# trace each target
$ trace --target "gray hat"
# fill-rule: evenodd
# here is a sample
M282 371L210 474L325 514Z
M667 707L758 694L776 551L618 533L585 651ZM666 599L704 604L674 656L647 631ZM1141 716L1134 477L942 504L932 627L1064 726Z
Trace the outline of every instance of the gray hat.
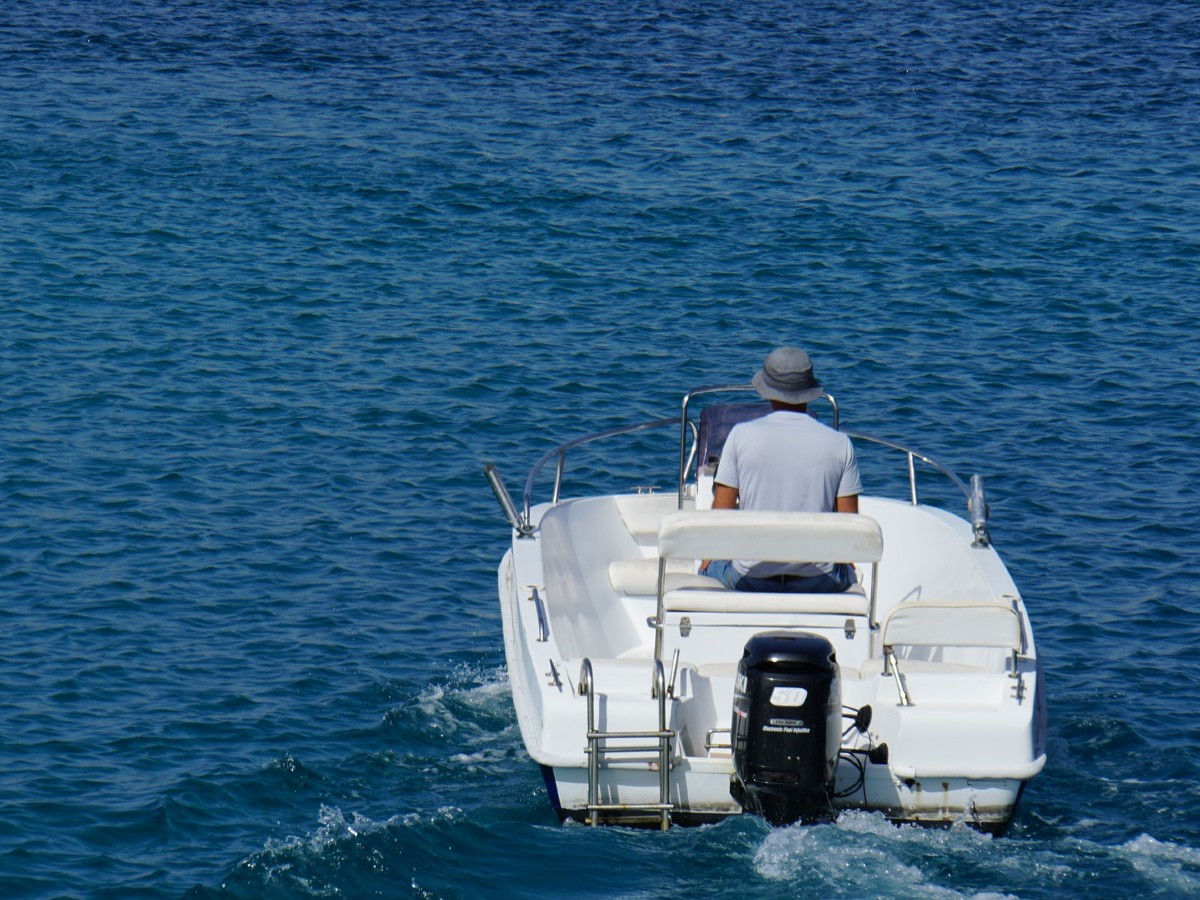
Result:
M764 399L795 405L806 404L819 398L824 390L813 374L811 359L805 351L790 347L783 347L772 351L765 360L761 371L753 377L753 386Z

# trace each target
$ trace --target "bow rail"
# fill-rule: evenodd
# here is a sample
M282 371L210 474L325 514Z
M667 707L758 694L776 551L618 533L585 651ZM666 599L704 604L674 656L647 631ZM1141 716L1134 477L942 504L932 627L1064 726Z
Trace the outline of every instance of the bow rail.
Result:
M516 509L493 464L485 465L485 473L510 524L521 536L530 536L535 530L532 520L533 493L538 477L550 460L556 461L551 503L556 506L560 501L567 453L579 447L606 439L674 425L680 427L680 455L677 490L678 504L682 508L688 482L696 462L699 428L688 414L692 400L698 396L716 393L754 391L751 385L720 385L694 389L684 396L680 415L610 429L569 440L548 451L534 464L525 482L521 510ZM957 487L966 500L976 546L989 546L988 509L981 475L973 475L968 484L941 462L903 443L867 433L847 429L842 432L854 440L881 446L905 454L908 468L909 495L912 505L919 505L916 462L920 461L941 474ZM823 393L822 398L832 406L832 428L840 431L840 413L835 397Z

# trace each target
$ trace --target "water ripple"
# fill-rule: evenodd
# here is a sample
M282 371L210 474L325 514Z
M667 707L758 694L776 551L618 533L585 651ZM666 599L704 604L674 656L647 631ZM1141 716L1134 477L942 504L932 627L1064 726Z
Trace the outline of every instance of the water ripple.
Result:
M0 373L0 613L5 710L0 715L0 892L7 896L286 897L411 893L415 896L610 894L768 896L783 888L835 896L1069 896L1102 882L1115 892L1170 897L1199 893L1194 707L1197 561L1193 548L1200 382L1196 17L1185 2L1104 4L924 2L901 9L821 2L508 4L188 0L164 11L142 0L15 2L2 13L0 75L9 126L0 132ZM557 827L519 740L506 686L493 575L506 530L478 470L494 458L513 486L554 443L584 432L671 414L686 387L745 379L775 342L807 345L851 428L910 441L990 486L994 535L1029 602L1050 684L1051 762L1030 788L1011 840L891 829L870 816L819 829L770 832L752 820L660 837ZM674 435L644 435L616 450L571 459L568 490L672 482ZM891 485L895 468L863 457L869 486Z

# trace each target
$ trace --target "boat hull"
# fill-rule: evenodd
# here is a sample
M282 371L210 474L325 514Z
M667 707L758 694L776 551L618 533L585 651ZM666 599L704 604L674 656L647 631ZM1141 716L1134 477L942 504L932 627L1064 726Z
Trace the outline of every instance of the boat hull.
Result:
M873 708L873 723L864 735L850 730L837 771L833 808L877 811L894 822L941 826L962 822L990 833L1002 833L1012 819L1024 785L1044 765L1044 696L1031 638L1015 673L1000 665L971 667L944 652L938 660L899 661L910 704L902 703L895 674L883 671L878 629L862 628L849 638L845 618L800 614L768 621L741 614L727 624L706 625L703 614L694 614L690 635L674 640L686 649L667 674L671 683L664 721L671 736L665 799L659 757L651 750L622 756L604 755L590 777L588 703L581 663L587 658L594 682L595 730L648 732L655 728L653 631L645 627L655 605L653 596L617 597L610 588L591 609L581 584L571 584L561 560L547 559L547 551L557 551L554 534L563 521L532 536L516 537L498 572L507 658L515 708L526 747L541 769L552 808L563 821L660 827L664 818L653 806L670 805L665 820L680 825L711 823L743 812L729 790L735 766L727 744L722 748L720 732L729 728L736 661L747 636L780 625L822 632L839 641L843 700L850 709ZM619 647L620 630L610 624L607 631L592 619L604 610L645 631L642 642ZM991 550L976 558L984 575L1001 578L999 593L1020 600ZM580 534L595 534L590 514L571 524ZM868 502L878 516L888 522L897 510ZM602 559L613 554L602 538L591 542ZM872 761L865 751L886 744L888 752ZM566 501L552 517L564 520ZM959 541L969 541L969 531L960 530Z
M834 811L861 810L879 813L894 823L944 827L960 823L997 836L1006 832L1017 809L1025 783L1016 779L980 780L949 778L915 781L908 785L876 784L869 789L873 802L834 801ZM730 794L730 774L673 770L671 794L675 806L669 817L673 825L690 826L716 823L745 812ZM601 777L600 795L608 805L630 804L628 810L609 810L598 815L596 824L659 827L659 816L641 811L641 806L658 800L658 776L655 772L606 771ZM551 806L561 820L591 825L592 816L588 810L588 776L586 768L540 767ZM881 799L890 792L896 798L889 804Z

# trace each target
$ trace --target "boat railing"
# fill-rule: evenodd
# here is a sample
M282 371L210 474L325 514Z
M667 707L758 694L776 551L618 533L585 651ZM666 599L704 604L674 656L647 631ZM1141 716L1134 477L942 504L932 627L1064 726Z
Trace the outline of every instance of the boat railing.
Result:
M521 511L516 510L493 465L485 466L485 473L512 527L524 537L533 533L532 512L534 486L541 472L552 459L556 462L551 505L559 504L567 453L580 446L615 437L673 425L680 427L680 450L677 491L678 506L683 507L688 480L697 459L698 426L688 415L690 403L696 397L712 393L753 391L752 385L720 385L699 388L689 392L684 397L680 416L623 426L575 438L561 444L544 454L532 467L524 485ZM859 431L845 430L846 435L857 441L872 443L907 455L909 497L914 506L920 502L917 483L917 461L926 464L944 476L961 491L966 500L976 546L987 546L991 543L987 525L988 509L981 476L973 475L968 484L941 462L903 443ZM840 430L839 406L833 395L823 394L822 399L830 404L832 411L832 428Z
M531 525L532 496L535 484L540 472L549 461L556 460L555 476L551 504L555 505L559 502L567 452L577 447L605 439L678 424L680 420L676 416L607 430L573 439L562 444L549 451L535 463L526 480L523 496L523 520L526 525ZM694 447L696 434L694 423L691 427Z
M842 432L856 441L871 443L899 451L907 455L909 489L911 504L916 505L920 502L917 487L916 462L922 461L943 475L960 490L966 500L975 539L975 546L987 546L991 543L987 525L988 510L984 492L982 475L972 474L969 485L944 464L902 443L862 432L847 429Z

